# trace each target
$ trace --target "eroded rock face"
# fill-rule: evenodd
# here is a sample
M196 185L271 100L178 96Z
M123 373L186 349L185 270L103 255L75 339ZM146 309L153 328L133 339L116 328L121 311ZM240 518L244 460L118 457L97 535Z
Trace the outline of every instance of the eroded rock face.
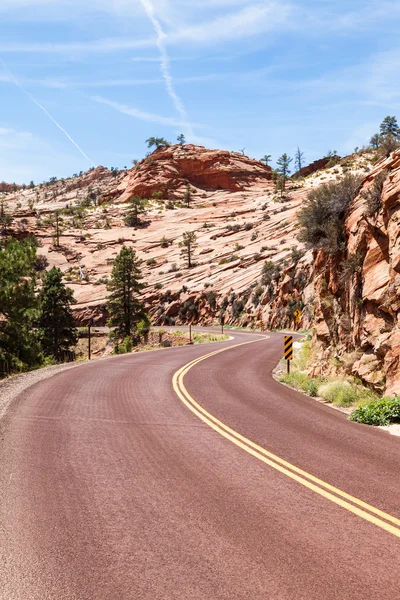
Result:
M330 157L326 157L313 162L305 167L304 167L299 171L295 174L296 176L305 177L318 171L325 168L332 159ZM340 160L340 157L335 157L339 160Z
M330 349L345 365L346 357L355 352L361 352L353 363L350 359L348 366L352 373L377 389L388 394L400 394L400 179L400 152L395 152L387 159L380 162L365 179L362 189L349 212L346 223L348 239L346 253L339 259L334 260L321 251L316 254L314 279L316 283L315 335L322 347ZM380 205L372 215L367 207L367 194L375 179L384 172L388 172L382 190ZM344 280L340 276L345 260L358 256L358 268Z
M160 147L148 157L139 163L130 173L127 179L123 181L118 190L122 193L119 200L123 202L135 195L150 198L154 192L161 192L166 199L189 183L194 187L206 190L222 190L239 191L258 181L266 182L271 179L272 169L258 161L252 160L242 154L219 150L209 150L203 147L188 144L183 146L177 145L166 148Z

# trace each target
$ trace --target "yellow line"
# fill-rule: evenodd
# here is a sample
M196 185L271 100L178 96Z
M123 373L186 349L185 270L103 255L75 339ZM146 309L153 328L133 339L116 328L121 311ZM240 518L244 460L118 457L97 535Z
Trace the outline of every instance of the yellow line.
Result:
M318 494L358 516L400 538L400 520L339 489L310 474L258 445L223 423L207 411L199 404L194 399L187 390L183 382L184 377L190 369L204 360L223 352L246 345L263 341L265 337L260 340L256 340L230 346L213 352L192 361L177 371L173 377L173 387L180 400L200 419L218 433L233 443L261 461Z

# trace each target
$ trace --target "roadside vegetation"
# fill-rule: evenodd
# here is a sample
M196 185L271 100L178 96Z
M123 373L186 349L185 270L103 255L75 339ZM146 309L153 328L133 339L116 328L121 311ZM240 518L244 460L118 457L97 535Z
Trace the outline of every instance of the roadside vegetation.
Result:
M46 273L44 263L37 255L38 240L33 236L22 241L6 237L0 243L0 377L72 359L72 348L76 341L76 330L73 323L71 308L73 297L72 293L62 282L62 272L54 267ZM41 279L41 291L37 290Z
M374 400L355 409L350 416L350 420L360 423L378 426L385 426L396 423L400 423L400 397L384 397L384 398Z
M313 397L318 397L335 406L353 410L350 417L353 421L375 425L384 425L394 422L400 422L400 398L381 398L372 390L362 385L360 381L354 378L347 378L312 376L307 370L307 366L315 360L309 338L304 341L302 349L295 351L295 358L292 362L290 374L284 373L279 377L279 381L288 385Z

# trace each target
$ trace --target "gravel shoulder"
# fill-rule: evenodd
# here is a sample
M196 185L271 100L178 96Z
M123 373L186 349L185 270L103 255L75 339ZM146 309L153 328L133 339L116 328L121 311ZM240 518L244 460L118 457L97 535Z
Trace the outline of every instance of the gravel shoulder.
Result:
M21 393L31 386L43 380L51 377L62 371L63 371L78 367L86 363L88 361L81 361L77 363L68 363L59 365L55 365L31 371L10 377L0 382L0 422L4 418L9 407L15 398Z

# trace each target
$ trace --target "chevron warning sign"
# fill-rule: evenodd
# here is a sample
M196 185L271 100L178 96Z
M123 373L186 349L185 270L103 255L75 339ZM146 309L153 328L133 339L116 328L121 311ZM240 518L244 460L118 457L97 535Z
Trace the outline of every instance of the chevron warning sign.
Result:
M284 341L284 356L285 360L289 360L287 361L293 360L293 337L291 336L285 336Z

